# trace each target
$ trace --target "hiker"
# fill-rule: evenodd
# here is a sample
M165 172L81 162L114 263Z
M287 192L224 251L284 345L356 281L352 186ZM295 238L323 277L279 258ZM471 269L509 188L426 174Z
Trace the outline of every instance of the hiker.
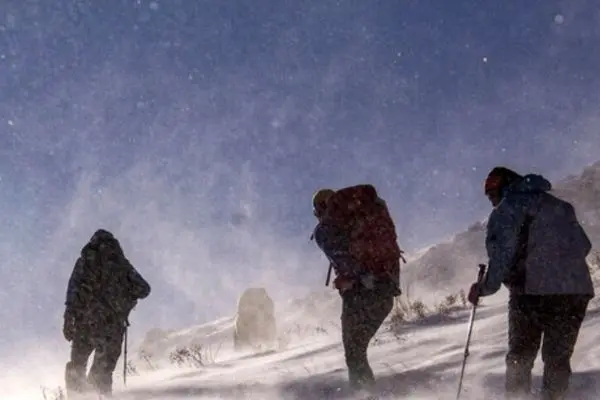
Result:
M375 382L374 375L367 358L368 344L393 308L394 297L400 295L400 260L403 254L398 246L395 226L390 216L385 202L379 198L373 185L356 185L336 191L329 189L321 189L313 195L313 212L318 221L312 237L330 261L330 267L337 273L333 283L342 298L342 312L341 319L343 344L350 385L352 389L368 388Z
M66 365L65 375L66 387L69 397L92 390L104 395L112 395L112 376L121 353L121 347L127 327L129 314L139 300L147 297L151 290L149 285L130 263L125 256L118 240L108 231L99 228L82 250L69 280L66 296L63 333L66 340L71 342L70 360ZM95 351L93 362L87 379L86 374L88 358Z
M486 244L489 261L488 270L482 284L472 284L468 297L471 303L476 304L479 296L488 296L497 292L503 283L509 290L508 317L509 326L505 384L506 398L531 393L531 372L541 344L544 367L543 376L542 398L546 400L563 399L568 388L571 372L570 362L582 322L586 314L588 303L595 294L586 258L591 249L591 242L578 221L573 205L548 192L552 189L551 183L541 175L531 174L523 176L505 167L495 167L485 181L485 193L494 207L488 220Z

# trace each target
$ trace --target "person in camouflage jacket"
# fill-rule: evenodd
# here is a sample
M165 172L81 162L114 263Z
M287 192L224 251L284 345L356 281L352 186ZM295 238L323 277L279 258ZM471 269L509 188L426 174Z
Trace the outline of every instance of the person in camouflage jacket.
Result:
M100 228L82 249L69 280L66 295L63 332L65 339L71 342L70 359L66 366L65 377L67 393L75 394L84 392L91 389L105 395L112 394L112 376L121 353L121 348L125 332L127 328L129 315L139 299L145 299L150 293L151 289L149 284L136 270L126 258L118 240L109 232ZM86 369L89 357L95 350L95 354L88 378L86 378Z

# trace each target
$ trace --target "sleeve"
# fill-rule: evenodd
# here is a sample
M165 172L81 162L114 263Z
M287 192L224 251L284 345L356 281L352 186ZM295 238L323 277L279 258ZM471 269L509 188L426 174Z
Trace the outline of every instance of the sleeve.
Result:
M333 227L325 225L320 225L315 229L314 238L317 244L332 264L339 275L357 277L361 275L362 269L351 255L349 248L349 238L337 229Z
M89 297L89 284L86 272L85 262L83 258L79 258L76 262L67 285L66 298L65 304L67 313L72 314L77 312L83 309L87 302L87 298Z
M581 225L582 224L577 224L579 225L579 229L582 237L582 241L584 242L584 256L587 257L587 256L590 252L592 248L592 244L588 236L585 231Z
M486 237L486 248L489 260L487 272L482 289L481 296L487 296L492 295L499 290L506 275L513 266L519 246L519 236L521 228L527 216L527 207L518 205L512 205L506 200L492 212L488 222Z
M132 296L136 299L143 299L147 297L151 292L151 288L149 284L134 267L130 264L129 274L128 278L131 286L131 292Z
M574 238L577 247L581 249L584 259L589 254L593 246L580 221L578 220L576 211L572 204L567 204L568 212L571 216L571 222L575 227L570 231L576 232L578 237Z

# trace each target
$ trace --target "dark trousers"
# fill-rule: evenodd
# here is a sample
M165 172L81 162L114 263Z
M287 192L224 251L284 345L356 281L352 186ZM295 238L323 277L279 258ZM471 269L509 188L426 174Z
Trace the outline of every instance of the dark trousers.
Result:
M125 327L120 325L103 326L101 330L80 329L76 334L71 344L70 360L66 366L65 376L67 393L82 393L91 388L101 394L108 395L112 394L112 375L115 369L122 350L122 345L125 331ZM95 352L92 364L87 379L86 374L88 360L93 351Z
M354 388L358 388L363 385L371 385L374 381L374 375L367 358L367 349L369 343L393 307L393 297L389 292L375 289L370 290L360 286L347 291L342 294L342 312L341 319L343 344L350 385Z
M542 359L544 364L543 375L542 398L546 400L563 399L569 386L569 381L572 373L570 362L582 322L585 316L590 297L578 295L555 295L543 296L521 295L511 295L509 302L509 347L506 359L506 388L507 398L531 393L531 373L540 345L542 349Z

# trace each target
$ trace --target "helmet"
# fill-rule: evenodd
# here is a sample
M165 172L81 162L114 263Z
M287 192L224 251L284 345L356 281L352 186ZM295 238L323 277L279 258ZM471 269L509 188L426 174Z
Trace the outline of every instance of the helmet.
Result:
M486 195L496 192L497 193L501 192L503 189L515 181L524 178L514 171L505 167L499 166L492 169L488 175L484 183L484 191Z
M316 217L320 216L325 209L325 203L335 192L334 190L325 188L326 189L321 189L315 192L312 199L313 212Z

